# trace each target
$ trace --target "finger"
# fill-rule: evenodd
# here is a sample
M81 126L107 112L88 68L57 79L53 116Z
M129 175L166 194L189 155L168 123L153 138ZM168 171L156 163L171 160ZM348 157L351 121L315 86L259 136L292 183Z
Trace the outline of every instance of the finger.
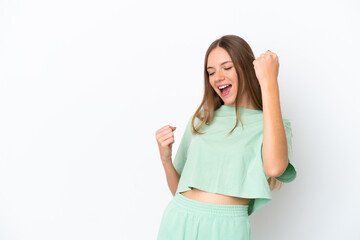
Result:
M171 129L172 127L169 125L165 125L165 126L157 130L156 133L160 133L165 130L167 129Z
M174 136L172 135L167 135L163 137L160 139L160 142L164 142L168 140L169 139L174 139Z
M269 50L268 50L263 54L270 55L273 53Z
M160 136L158 137L163 138L165 136L173 136L174 134L172 130L170 129L166 129L158 135Z
M268 50L263 53L264 54L273 53L269 50Z
M165 145L169 145L167 144L174 143L175 142L174 138L168 138L167 140L163 142L164 144Z
M172 131L168 132L159 136L159 139L164 140L165 140L170 137L174 137L174 133L175 132Z
M274 57L273 53L266 53L261 57L264 59L270 57Z
M263 52L260 56L260 58L264 58L268 56L269 54L271 57L271 54L266 52L264 54Z
M266 54L274 57L277 57L276 53L272 52L269 50L267 50Z

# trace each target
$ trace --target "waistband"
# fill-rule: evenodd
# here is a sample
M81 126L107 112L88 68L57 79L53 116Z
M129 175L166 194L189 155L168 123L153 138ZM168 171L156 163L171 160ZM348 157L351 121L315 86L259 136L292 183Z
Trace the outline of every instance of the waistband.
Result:
M244 216L248 216L248 205L238 205L220 204L205 202L192 199L188 198L177 192L172 200L175 204L189 212L201 213L217 215L224 216L231 216L235 217Z

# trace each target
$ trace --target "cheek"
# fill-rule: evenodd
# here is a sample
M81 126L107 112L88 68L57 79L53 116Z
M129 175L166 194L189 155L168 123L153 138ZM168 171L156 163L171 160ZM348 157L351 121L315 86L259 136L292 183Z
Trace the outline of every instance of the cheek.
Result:
M237 76L236 71L232 71L231 74L231 78L235 80L237 79Z
M233 87L234 85L237 89L238 82L237 75L235 71L231 74L231 78L233 82Z
M210 84L213 89L217 88L216 87L214 81L210 80Z

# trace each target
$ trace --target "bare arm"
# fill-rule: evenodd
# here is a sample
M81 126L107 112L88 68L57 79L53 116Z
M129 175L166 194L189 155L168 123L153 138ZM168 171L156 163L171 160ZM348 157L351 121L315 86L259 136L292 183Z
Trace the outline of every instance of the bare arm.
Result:
M274 177L280 176L285 170L288 164L287 141L281 111L279 97L279 91L277 83L270 86L266 86L262 87L263 111L264 130L263 131L263 158L264 170L267 176Z
M279 68L278 56L269 50L253 61L255 72L261 88L263 107L263 148L262 146L263 163L265 174L270 177L276 177L281 175L285 171L288 164L288 154L286 134L280 107L279 91L277 79Z
M179 182L180 176L175 169L173 165L172 160L168 160L170 161L162 161L163 166L166 174L167 183L171 192L174 197L177 189L177 187Z

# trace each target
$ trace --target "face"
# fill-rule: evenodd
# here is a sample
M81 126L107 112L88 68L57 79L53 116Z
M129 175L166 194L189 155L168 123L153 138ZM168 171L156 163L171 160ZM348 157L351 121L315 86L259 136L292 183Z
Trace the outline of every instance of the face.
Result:
M211 85L217 94L221 97L224 102L224 105L231 106L235 106L235 99L237 94L238 84L238 77L233 63L228 53L222 47L217 47L211 51L208 57L207 66L207 71L209 76L209 80ZM230 85L230 86L222 90L218 88L226 85Z

